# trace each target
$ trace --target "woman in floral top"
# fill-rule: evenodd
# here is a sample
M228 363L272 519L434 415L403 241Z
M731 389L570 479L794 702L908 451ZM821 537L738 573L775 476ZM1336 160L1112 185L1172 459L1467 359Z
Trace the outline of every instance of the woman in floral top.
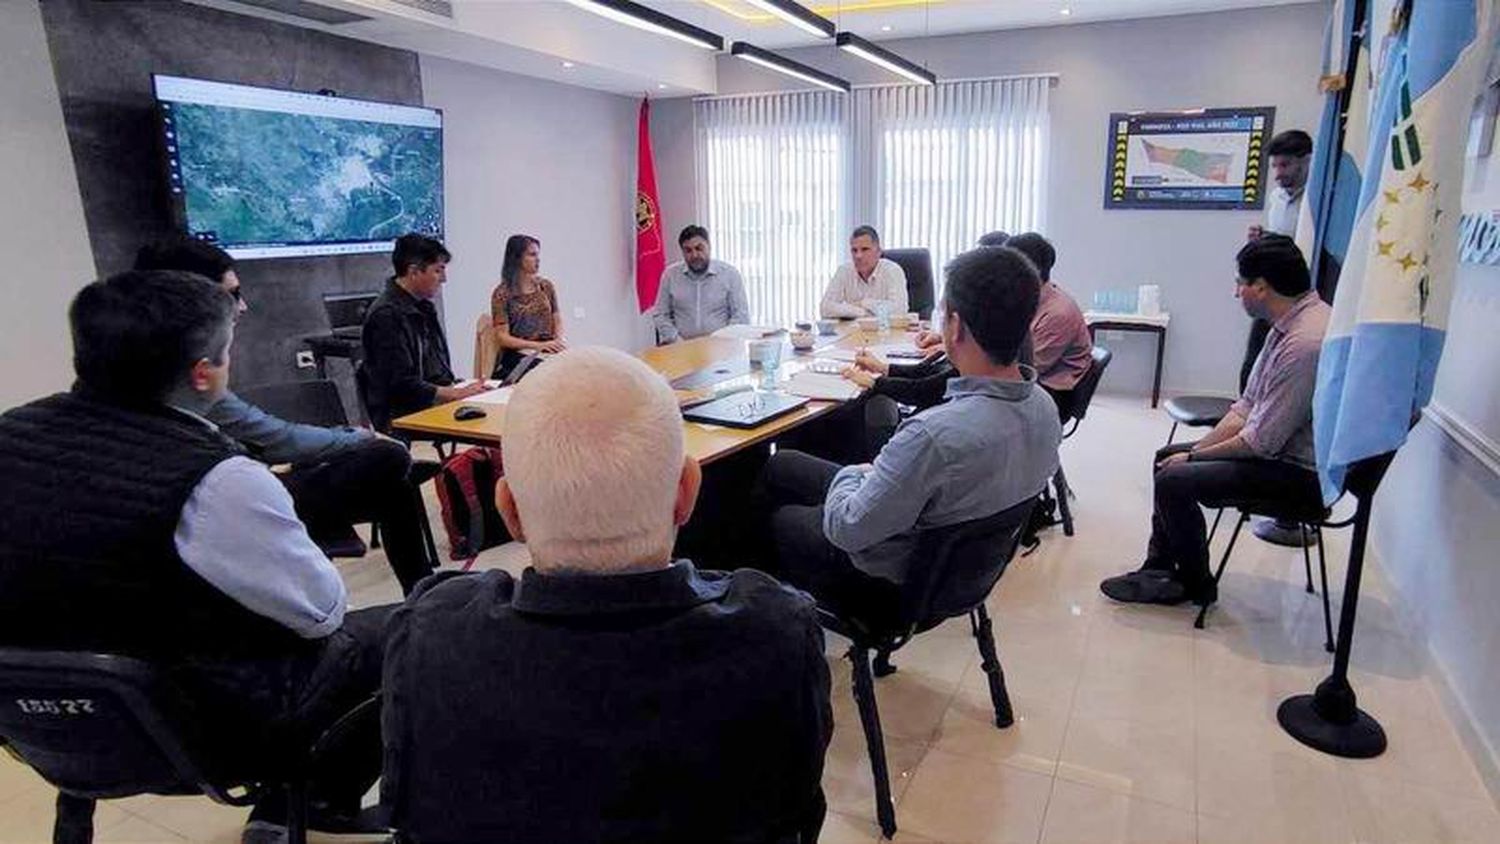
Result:
M562 338L562 320L553 283L539 275L540 257L540 241L533 237L517 234L507 240L502 268L502 279L492 294L492 316L496 342L501 350L493 377L504 378L531 353L556 353L567 347Z

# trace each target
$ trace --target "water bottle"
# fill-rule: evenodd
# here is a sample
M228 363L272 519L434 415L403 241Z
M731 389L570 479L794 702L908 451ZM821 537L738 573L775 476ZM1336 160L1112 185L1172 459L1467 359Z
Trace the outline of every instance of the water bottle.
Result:
M890 321L891 303L887 300L876 300L872 305L877 322L877 330L883 333L889 331L891 327Z

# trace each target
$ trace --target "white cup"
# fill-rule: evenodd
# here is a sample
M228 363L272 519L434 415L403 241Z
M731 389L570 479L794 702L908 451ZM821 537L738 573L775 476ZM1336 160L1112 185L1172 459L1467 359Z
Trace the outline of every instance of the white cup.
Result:
M1138 286L1138 312L1143 315L1154 316L1161 314L1160 289L1158 285L1149 284Z

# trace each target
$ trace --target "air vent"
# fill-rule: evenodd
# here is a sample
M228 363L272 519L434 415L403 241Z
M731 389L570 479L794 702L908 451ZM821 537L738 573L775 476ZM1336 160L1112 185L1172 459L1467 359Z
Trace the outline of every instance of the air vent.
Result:
M309 20L328 25L339 25L371 20L370 17L324 6L305 0L234 0L238 5L249 6Z
M453 18L453 5L451 0L392 0L392 2L438 16L449 18Z

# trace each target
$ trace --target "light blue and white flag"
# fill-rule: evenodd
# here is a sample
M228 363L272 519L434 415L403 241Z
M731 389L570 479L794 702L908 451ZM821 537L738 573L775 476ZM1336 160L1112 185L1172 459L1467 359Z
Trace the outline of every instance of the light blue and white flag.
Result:
M1342 492L1346 472L1353 462L1396 449L1405 440L1412 417L1429 401L1444 340L1458 250L1456 243L1468 122L1495 40L1492 0L1410 0L1396 4L1375 69L1375 93L1370 103L1368 145L1357 209L1320 361L1314 411L1316 450L1324 497L1329 503ZM1372 17L1370 29L1378 31L1386 22Z
M1345 261L1362 185L1362 170L1368 150L1369 107L1372 85L1367 4L1352 0L1334 0L1326 32L1320 86L1326 97L1317 135L1306 200L1302 205L1294 240L1308 261L1313 279L1320 292L1333 287Z

